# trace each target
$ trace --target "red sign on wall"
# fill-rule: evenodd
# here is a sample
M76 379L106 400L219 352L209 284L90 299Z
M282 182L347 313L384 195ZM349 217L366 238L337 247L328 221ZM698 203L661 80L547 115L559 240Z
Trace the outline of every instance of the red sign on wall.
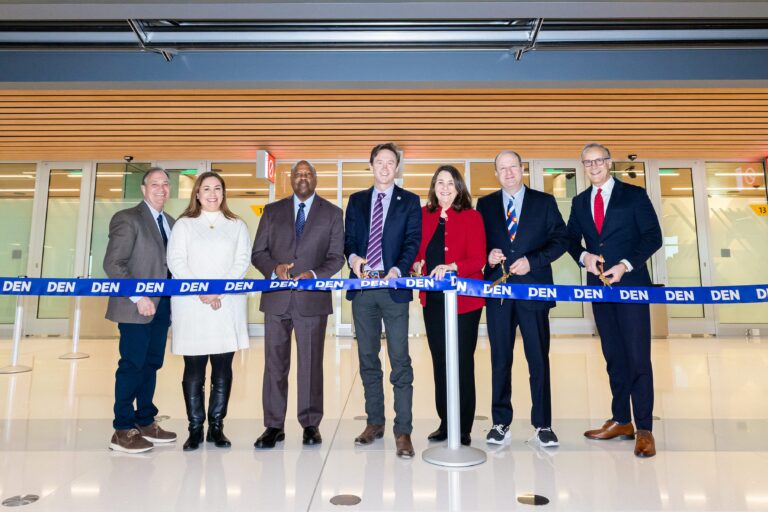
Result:
M265 178L272 183L275 183L276 169L275 157L265 150L257 150L257 163L256 178Z

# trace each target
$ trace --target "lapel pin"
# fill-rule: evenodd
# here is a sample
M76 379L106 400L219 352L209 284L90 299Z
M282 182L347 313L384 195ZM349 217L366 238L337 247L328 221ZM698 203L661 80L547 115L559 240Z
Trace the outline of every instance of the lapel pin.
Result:
M397 196L397 200L400 200L401 198L401 196Z

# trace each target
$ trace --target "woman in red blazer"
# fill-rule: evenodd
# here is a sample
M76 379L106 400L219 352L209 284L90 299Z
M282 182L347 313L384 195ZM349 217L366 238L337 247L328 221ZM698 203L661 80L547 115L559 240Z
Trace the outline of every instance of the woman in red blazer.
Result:
M483 279L482 269L486 262L484 225L481 216L472 207L471 197L462 176L454 166L445 165L438 168L431 181L427 203L422 209L422 238L413 268L415 273L440 278L451 271L464 278ZM458 330L461 443L469 446L476 405L474 370L474 352L477 344L478 326L485 299L475 297L458 296ZM447 437L444 305L443 292L420 292L420 300L423 307L425 325L434 371L436 409L441 421L438 429L428 436L429 441L444 441Z

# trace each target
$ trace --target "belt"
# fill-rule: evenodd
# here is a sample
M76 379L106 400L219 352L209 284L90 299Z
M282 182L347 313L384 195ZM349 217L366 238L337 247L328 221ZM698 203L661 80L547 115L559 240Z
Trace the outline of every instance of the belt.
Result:
M365 270L362 274L362 278L367 279L371 279L373 278L378 279L386 277L387 274L388 273L382 270Z

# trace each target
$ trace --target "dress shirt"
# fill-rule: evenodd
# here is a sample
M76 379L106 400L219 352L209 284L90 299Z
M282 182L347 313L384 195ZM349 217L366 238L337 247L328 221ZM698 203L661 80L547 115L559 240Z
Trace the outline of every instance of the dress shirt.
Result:
M315 192L307 200L301 201L294 193L293 198L294 224L298 215L299 208L299 204L303 202L305 206L304 207L305 224L308 220L309 212L315 197ZM277 279L277 274L273 271L270 279ZM310 269L309 272L312 272L313 278L317 279L317 276L314 270Z
M158 212L145 199L145 203L149 209L154 221L154 224L159 233L161 233L157 220L158 215L162 214L162 211ZM170 238L171 230L170 226L167 219L164 214L162 217L163 224L165 231L166 237ZM137 303L143 296L130 296L129 298L133 303Z
M388 189L381 191L374 187L373 190L371 202L371 209L369 213L369 227L372 225L375 206L380 193L384 193L385 196L382 200L382 212L383 214L382 233L386 222L387 214L392 198L394 191L394 182ZM364 267L371 269L369 270L383 271L385 270L383 266L383 256L382 258L382 263L376 268L371 268L366 265ZM399 278L401 276L399 268L393 266ZM350 257L355 256L357 254L351 254Z
M595 198L597 194L597 189L601 188L601 195L603 199L604 209L604 213L607 212L608 205L615 183L615 179L611 176L601 187L597 187L593 185L590 197L590 211L592 214L594 221L594 208ZM631 272L634 268L626 258L619 261L627 266L627 272ZM585 250L580 256L579 262L583 266L584 256L588 253Z
M503 204L503 215L506 220L507 209L510 199L513 199L513 205L516 215L518 226L520 222L522 207L524 199L526 186L525 188L524 184L514 195L510 195L502 188Z
M294 217L294 223L298 215L299 205L302 201L305 205L304 210L305 219L305 223L308 219L309 213L315 196L314 192L307 200L301 201L294 193L293 197Z

